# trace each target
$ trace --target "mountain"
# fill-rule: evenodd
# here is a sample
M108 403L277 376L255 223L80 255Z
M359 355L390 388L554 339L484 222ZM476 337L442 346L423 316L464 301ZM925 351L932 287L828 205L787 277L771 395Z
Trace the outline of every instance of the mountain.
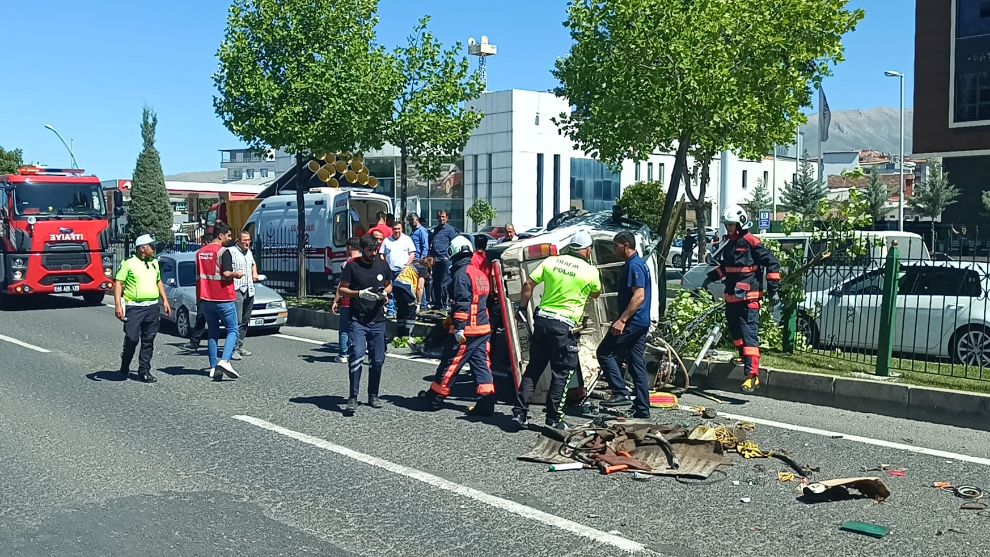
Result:
M227 177L227 170L217 170L215 171L187 172L166 176L165 179L169 181L188 182L215 183L222 183Z
M828 142L823 143L823 151L847 151L870 149L895 154L899 152L899 109L875 108L876 109L832 111ZM804 147L807 152L817 155L818 145L818 114L809 115L809 122L801 128L804 133ZM905 153L910 155L912 146L912 132L913 110L905 109Z

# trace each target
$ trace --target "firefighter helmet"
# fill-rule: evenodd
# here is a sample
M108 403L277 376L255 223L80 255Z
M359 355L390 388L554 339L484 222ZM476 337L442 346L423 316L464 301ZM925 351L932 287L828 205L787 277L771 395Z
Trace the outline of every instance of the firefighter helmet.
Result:
M448 250L448 257L452 260L460 256L467 255L471 255L473 252L473 247L470 241L466 238L462 236L457 236L451 240Z
M751 222L745 210L741 206L733 204L727 207L722 214L722 224L737 224L740 228L745 229L749 228Z

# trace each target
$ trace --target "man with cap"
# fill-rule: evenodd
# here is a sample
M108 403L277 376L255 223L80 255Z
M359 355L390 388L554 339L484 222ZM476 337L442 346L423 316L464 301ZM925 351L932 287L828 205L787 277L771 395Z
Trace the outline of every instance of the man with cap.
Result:
M569 429L562 419L565 389L578 365L578 330L583 320L585 306L589 297L598 297L603 290L598 269L589 263L593 240L587 232L579 231L572 236L567 254L546 258L529 277L523 287L520 299L520 308L527 308L537 284L543 284L544 291L535 316L530 347L530 359L523 376L517 403L513 411L513 423L520 429L527 427L528 409L537 383L548 365L551 367L552 377L546 405L546 424L556 429Z
M135 255L123 262L115 277L114 291L115 311L116 317L123 322L125 337L121 358L120 379L125 381L129 374L129 368L139 342L141 347L139 357L138 377L141 382L154 383L157 381L151 373L151 361L154 350L154 341L160 326L160 304L166 315L171 315L171 309L163 286L159 264L155 257L154 240L148 233L138 237L135 243Z

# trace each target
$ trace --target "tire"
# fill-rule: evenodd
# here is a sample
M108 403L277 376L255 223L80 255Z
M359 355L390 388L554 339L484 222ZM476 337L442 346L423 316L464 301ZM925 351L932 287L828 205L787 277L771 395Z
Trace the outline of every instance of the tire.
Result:
M679 268L682 266L682 255L678 254L675 254L672 258L672 266Z
M177 332L181 338L191 338L192 323L190 323L189 312L185 307L181 307L177 312L175 322Z
M980 325L967 325L958 329L953 335L950 341L949 351L954 362L964 365L978 367L990 367L990 329Z
M86 292L81 295L82 299L86 305L94 306L98 306L104 303L105 296L105 292L102 291L98 292Z
M803 312L799 312L797 318L797 332L803 335L810 346L819 348L820 344L819 332L817 326L809 315Z

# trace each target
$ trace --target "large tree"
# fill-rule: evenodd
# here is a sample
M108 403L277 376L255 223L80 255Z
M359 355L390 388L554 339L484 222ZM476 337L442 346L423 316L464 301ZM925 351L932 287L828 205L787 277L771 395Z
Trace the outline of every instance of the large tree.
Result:
M406 215L409 162L415 164L417 177L431 181L439 178L444 164L455 160L463 150L473 131L481 121L482 115L466 106L468 102L477 99L483 91L484 84L478 72L470 73L468 60L462 55L459 43L445 50L428 28L430 17L423 17L408 38L406 45L395 50L394 56L402 81L399 94L394 103L392 119L386 135L388 141L400 148L401 153L400 174L400 199L403 222Z
M639 182L623 189L620 197L615 203L621 209L623 214L630 218L641 222L647 225L653 233L658 235L662 234L661 222L660 218L665 199L664 186L661 182Z
M141 133L143 146L137 160L131 183L131 190L126 232L129 237L133 239L142 234L150 234L159 242L172 243L173 212L167 191L159 153L155 146L155 138L158 119L156 113L149 107L145 106L142 113Z
M15 173L23 164L23 154L21 149L15 149L7 150L0 146L0 174L8 174Z
M885 220L887 212L886 208L889 201L890 194L887 187L884 183L878 166L872 166L867 174L868 182L865 192L864 198L866 203L868 213L874 224L874 228Z
M693 151L702 168L710 164L710 158L722 150L736 151L745 156L757 157L790 140L796 127L806 120L800 109L811 104L813 88L843 56L842 36L854 28L864 12L846 10L847 0L735 0L729 10L725 2L672 0L572 0L566 25L574 42L568 55L557 61L554 74L561 83L556 93L569 99L574 110L557 118L566 134L586 153L614 165L625 159L644 160L657 150L677 150L662 216L663 228L669 223L684 175L689 151Z
M927 178L919 184L915 185L912 195L906 199L907 204L917 215L931 219L932 248L934 252L935 232L935 220L940 218L947 207L955 202L961 192L949 179L949 175L943 169L942 163L937 161L929 161L929 165Z
M772 210L773 204L773 198L770 189L763 178L759 178L753 190L749 199L745 204L751 214L751 217L755 220L759 217L759 213L763 211L768 211Z
M219 94L214 98L214 109L229 130L252 146L280 148L297 155L295 186L298 206L303 206L302 194L311 175L301 163L304 157L340 152L355 152L382 147L402 80L393 58L375 40L378 0L234 0L229 10L225 37L218 51L219 68L213 78ZM305 212L299 210L297 228L299 271L298 295L306 295Z
M788 210L805 218L815 218L823 201L827 200L827 188L818 179L814 168L805 152L805 157L801 163L799 171L795 180L791 182L786 182L782 191L781 200Z

